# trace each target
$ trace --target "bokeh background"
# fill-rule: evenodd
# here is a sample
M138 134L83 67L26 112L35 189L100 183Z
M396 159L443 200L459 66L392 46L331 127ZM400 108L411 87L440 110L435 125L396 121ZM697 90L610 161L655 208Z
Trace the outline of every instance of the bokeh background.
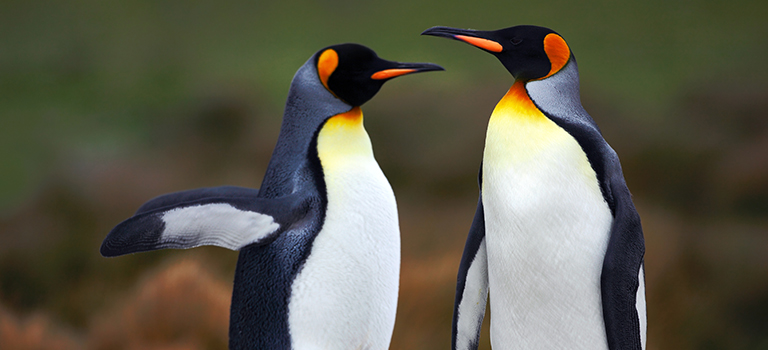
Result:
M409 1L295 0L273 1L185 1L5 0L0 3L0 349L222 349L226 347L229 299L237 253L210 247L181 251L161 251L110 259L100 257L97 250L105 234L149 198L171 191L228 184L258 188L278 134L284 100L294 71L319 48L342 42L360 42L391 60L439 62L448 71L415 75L390 82L363 108L376 155L399 200L403 248L401 296L391 349L448 349L456 271L478 195L476 181L488 115L513 81L496 59L465 44L418 34L434 24L488 30L529 23L551 27L566 38L579 61L583 102L619 154L645 230L650 349L768 349L768 20L768 2L731 0L647 1ZM488 350L487 323L481 347Z

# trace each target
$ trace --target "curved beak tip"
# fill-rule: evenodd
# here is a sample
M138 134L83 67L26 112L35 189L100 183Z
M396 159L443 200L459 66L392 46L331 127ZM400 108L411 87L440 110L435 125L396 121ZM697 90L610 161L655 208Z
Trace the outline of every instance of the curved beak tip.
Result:
M448 38L464 42L484 50L494 53L499 53L503 51L503 46L498 42L488 37L486 32L469 29L461 29L438 26L427 29L421 35L429 35Z
M436 64L432 64L432 66L428 69L423 70L426 71L446 71L444 70L446 69L441 66Z
M436 26L428 29L422 32L421 35L429 35L436 36L449 37L453 37L453 34L452 34L446 31L451 29L453 29L452 28L441 26Z

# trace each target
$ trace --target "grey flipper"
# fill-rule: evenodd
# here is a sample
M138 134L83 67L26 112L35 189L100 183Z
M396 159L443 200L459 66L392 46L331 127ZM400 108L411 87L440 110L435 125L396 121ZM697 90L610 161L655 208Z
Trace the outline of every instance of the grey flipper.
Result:
M640 285L644 287L642 269L644 250L644 240L639 216L635 208L623 175L618 155L604 139L597 125L581 105L579 93L579 82L577 65L573 55L569 62L561 71L546 79L529 82L526 88L532 100L548 117L574 137L586 154L589 161L596 174L603 196L613 215L613 220L601 276L601 293L604 321L609 349L642 349L645 337L645 321L644 300L639 300Z
M177 206L182 203L187 202L193 202L201 199L215 197L229 198L250 197L257 197L259 190L249 188L234 186L219 186L217 187L210 187L187 190L165 194L154 198L141 205L134 215L136 215L162 208Z
M621 174L621 169L617 158L609 179L614 206L614 218L602 270L601 286L603 310L609 349L634 349L639 350L644 348L645 329L645 310L639 310L639 304L645 305L644 295L638 295L638 289L640 285L644 285L642 269L644 250L644 242L640 218L632 202L630 193Z
M273 199L256 198L259 190L230 186L204 188L167 194L151 200L141 206L135 215L116 226L105 239L100 250L101 254L108 257L145 251L169 248L185 249L205 245L212 245L237 250L246 245L266 241L273 235L279 232L284 224L292 221L301 214L301 199L297 196L289 196Z
M477 349L483 320L485 312L488 293L488 271L485 235L485 228L484 213L481 193L475 216L468 235L458 273L452 330L452 350Z

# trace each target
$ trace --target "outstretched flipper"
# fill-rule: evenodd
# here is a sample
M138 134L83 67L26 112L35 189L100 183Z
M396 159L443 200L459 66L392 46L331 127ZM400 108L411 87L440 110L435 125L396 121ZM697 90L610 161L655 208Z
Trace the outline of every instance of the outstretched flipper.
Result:
M138 252L169 248L184 249L205 245L211 245L236 250L253 243L262 242L280 231L284 223L293 221L304 212L302 196L294 195L273 199L258 198L258 190L231 186L223 186L184 191L163 195L149 201L140 207L134 216L117 225L108 235L102 244L100 251L103 256L109 257Z
M619 175L609 181L614 205L614 218L602 270L601 281L601 288L603 311L609 349L631 349L638 350L645 349L647 323L645 305L645 289L643 265L644 243L640 219L632 202L631 197L619 169L611 172Z
M458 272L454 311L452 333L452 350L477 349L480 335L481 327L485 312L488 293L488 271L485 232L484 212L481 193L478 203L477 210L470 229Z

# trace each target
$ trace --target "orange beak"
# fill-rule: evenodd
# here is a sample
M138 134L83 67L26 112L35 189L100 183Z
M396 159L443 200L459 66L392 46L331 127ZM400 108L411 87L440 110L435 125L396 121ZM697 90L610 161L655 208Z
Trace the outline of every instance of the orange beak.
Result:
M429 63L404 63L388 61L388 64L380 68L386 68L375 72L370 77L372 80L386 80L397 77L413 73L431 71L439 71L444 70L441 66Z
M370 78L376 80L381 80L388 79L396 77L415 72L418 70L414 69L393 68L395 69L387 69L379 71L375 73Z
M469 36L463 35L455 35L454 38L465 42L482 49L493 52L500 52L503 50L502 45L495 41L487 39Z

